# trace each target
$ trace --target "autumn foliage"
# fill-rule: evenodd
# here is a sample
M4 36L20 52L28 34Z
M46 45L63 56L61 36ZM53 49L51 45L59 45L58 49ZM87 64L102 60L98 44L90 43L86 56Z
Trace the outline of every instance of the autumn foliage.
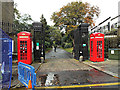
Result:
M62 7L58 12L54 12L52 16L51 17L51 21L52 19L55 24L55 26L64 27L68 26L67 27L67 32L70 31L74 29L79 25L80 25L81 22L87 23L91 25L92 26L96 25L95 24L94 22L95 18L96 18L98 17L100 12L99 7L95 6L91 6L90 4L86 2L86 3L75 1L77 2L72 2L67 4L67 5Z

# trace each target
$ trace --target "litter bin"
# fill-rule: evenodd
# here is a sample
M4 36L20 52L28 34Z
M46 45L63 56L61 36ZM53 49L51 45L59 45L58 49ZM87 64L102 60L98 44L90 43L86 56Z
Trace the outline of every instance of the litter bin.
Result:
M108 51L109 49L108 55L108 59L113 60L120 60L120 48L109 48Z

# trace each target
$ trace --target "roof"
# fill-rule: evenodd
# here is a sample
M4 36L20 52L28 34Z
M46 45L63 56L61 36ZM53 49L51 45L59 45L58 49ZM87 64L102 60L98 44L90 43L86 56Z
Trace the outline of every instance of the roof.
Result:
M0 38L7 38L13 40L3 31L0 27Z
M104 34L100 33L93 33L89 36L95 36L93 37L98 36L104 36Z
M32 36L30 32L23 31L17 34L19 36L20 35L25 36L23 35Z

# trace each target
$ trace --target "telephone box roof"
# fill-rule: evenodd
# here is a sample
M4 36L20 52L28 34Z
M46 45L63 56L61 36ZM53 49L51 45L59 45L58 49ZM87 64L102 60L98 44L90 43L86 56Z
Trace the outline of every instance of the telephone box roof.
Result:
M28 36L32 36L30 32L23 31L19 33L18 32L17 36L23 36L27 35Z
M89 36L92 37L93 36L94 37L99 36L103 36L104 38L104 34L100 33L93 33Z

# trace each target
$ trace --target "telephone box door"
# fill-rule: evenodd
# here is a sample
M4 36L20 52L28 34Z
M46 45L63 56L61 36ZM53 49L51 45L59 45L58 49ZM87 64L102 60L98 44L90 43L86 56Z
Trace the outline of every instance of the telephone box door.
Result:
M94 33L90 35L90 60L93 61L97 62L104 61L104 34L98 33Z
M31 64L32 62L32 45L31 34L28 32L21 32L17 34L18 36L18 40L17 38L18 42L18 62L22 62L27 64Z

